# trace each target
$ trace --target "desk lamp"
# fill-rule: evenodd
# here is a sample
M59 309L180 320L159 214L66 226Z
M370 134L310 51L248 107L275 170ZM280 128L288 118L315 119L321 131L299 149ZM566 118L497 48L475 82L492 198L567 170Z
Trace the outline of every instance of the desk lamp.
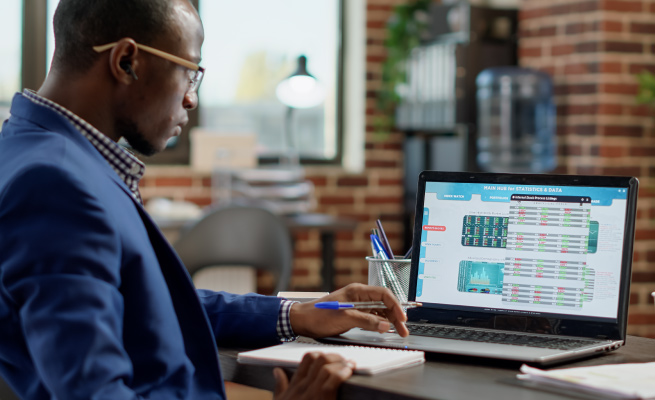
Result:
M286 146L290 163L294 164L298 164L299 160L298 150L293 139L293 134L291 125L293 110L313 107L323 103L325 96L325 90L319 81L312 75L308 72L306 67L307 59L304 55L298 56L298 66L295 72L279 83L276 89L276 95L279 100L287 106L287 110L285 120Z

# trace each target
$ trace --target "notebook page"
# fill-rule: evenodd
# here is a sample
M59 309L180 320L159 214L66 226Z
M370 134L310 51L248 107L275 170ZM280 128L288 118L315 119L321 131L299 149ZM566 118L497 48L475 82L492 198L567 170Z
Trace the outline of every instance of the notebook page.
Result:
M371 375L407 366L425 363L424 351L404 350L382 348L314 343L291 342L265 348L239 353L237 360L239 363L291 367L296 367L301 361L304 355L309 352L336 353L355 363L355 374Z
M655 362L646 363L615 364L561 369L545 371L524 365L520 369L522 373L517 378L541 383L547 385L554 385L597 395L601 398L636 399L655 399Z

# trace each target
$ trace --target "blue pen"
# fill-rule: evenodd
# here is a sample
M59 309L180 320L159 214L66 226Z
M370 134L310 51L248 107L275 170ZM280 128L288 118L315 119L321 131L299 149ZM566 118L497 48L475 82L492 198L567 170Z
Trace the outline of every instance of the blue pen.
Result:
M388 287L398 299L407 299L407 294L400 284L396 275L388 262L382 262L382 272ZM379 239L376 235L372 234L370 236L375 252L375 256L383 260L390 260L383 247Z
M384 309L389 308L381 301L348 302L328 301L330 302L320 302L315 304L315 308L336 310L349 309ZM401 302L400 305L405 308L410 308L419 307L423 304L419 302Z
M374 234L371 234L370 236L375 253L374 255L379 258L386 259L384 260L388 260L390 259L389 255L384 248L378 236Z

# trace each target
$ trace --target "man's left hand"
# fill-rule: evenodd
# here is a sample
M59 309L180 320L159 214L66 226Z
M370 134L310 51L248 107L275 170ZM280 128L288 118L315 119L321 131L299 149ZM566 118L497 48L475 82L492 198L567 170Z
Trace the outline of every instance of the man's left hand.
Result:
M356 327L371 331L384 332L388 331L392 323L400 337L406 337L409 333L405 325L406 316L396 297L386 288L353 283L322 298L310 302L293 304L290 313L290 321L295 334L315 338L337 335ZM314 303L327 301L353 302L358 301L383 301L387 308L368 310L329 310L315 308Z

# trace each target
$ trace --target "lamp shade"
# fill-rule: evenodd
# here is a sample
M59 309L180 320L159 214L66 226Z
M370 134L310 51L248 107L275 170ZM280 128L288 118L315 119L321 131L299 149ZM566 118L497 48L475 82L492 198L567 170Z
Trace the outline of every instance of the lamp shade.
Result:
M319 81L307 71L306 64L307 60L305 56L298 57L298 68L293 74L279 83L276 89L276 96L282 103L290 107L297 108L308 108L316 106L322 103L325 98L325 90Z

